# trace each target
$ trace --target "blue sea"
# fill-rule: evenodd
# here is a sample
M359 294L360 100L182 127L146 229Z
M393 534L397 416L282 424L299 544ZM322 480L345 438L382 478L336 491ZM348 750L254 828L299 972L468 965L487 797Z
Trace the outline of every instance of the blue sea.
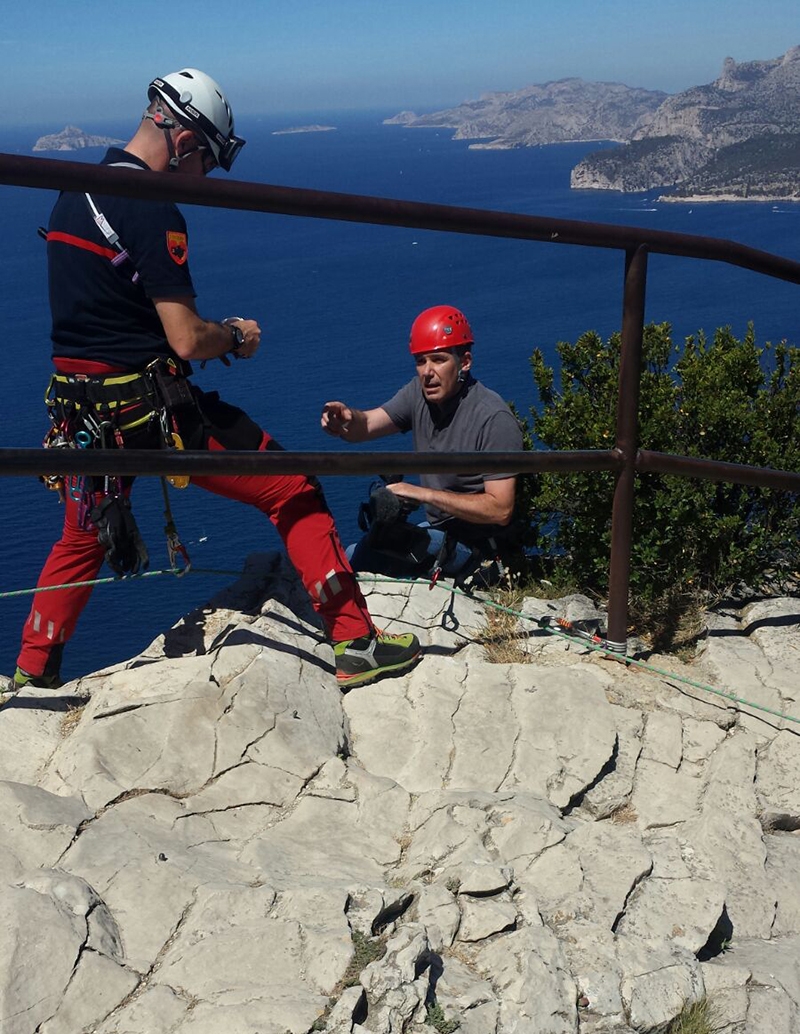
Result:
M381 404L414 372L407 350L408 330L418 311L442 301L464 309L476 334L475 373L525 413L536 401L528 359L537 346L554 361L556 344L592 328L605 336L620 328L623 255L605 250L184 206L190 229L190 260L201 313L212 319L234 314L257 318L265 334L258 358L226 368L215 362L196 372L196 382L244 408L287 448L313 451L343 447L319 429L319 412L325 400L340 399L363 408ZM471 151L447 131L382 125L389 111L353 114L311 112L289 119L265 118L238 127L249 140L234 170L240 180L686 232L733 240L800 261L800 205L763 203L665 204L648 195L569 191L569 169L596 145L578 144L506 151ZM0 300L5 344L0 383L0 447L38 447L48 425L42 398L49 374L49 326L44 246L35 230L47 221L54 192L0 186L3 238L3 288ZM649 261L647 319L673 323L674 341L727 324L740 336L752 320L759 342L787 339L798 345L798 287L725 265L655 255ZM201 604L226 584L226 577L193 574L131 580L98 587L65 654L64 675L70 678L133 655L192 608ZM176 523L195 567L238 571L249 552L281 548L276 532L260 515L192 488L169 493ZM31 478L6 478L2 485L3 536L0 540L0 593L33 586L62 520L56 497ZM161 487L157 479L140 479L133 494L137 519L150 548L152 568L167 567ZM325 491L345 543L356 538L356 509L369 487L362 478L323 478ZM30 597L0 598L0 672L12 671ZM60 128L50 125L0 131L0 152L28 154L38 135ZM84 130L128 139L134 126L81 122ZM275 130L298 124L335 124L335 132L272 135ZM387 439L381 448L408 449L406 439ZM84 157L97 161L102 152L91 150Z

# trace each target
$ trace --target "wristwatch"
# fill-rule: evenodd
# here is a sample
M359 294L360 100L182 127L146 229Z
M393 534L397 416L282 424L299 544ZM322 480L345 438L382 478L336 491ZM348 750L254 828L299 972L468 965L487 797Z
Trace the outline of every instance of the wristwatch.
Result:
M239 324L243 317L229 317L222 320L222 324L228 326L231 332L232 342L229 352L239 357L239 350L244 343L244 334Z

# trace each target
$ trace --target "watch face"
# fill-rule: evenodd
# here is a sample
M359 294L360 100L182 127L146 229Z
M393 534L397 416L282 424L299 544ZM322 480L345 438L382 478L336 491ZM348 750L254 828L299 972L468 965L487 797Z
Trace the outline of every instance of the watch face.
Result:
M231 323L231 328L234 341L233 348L237 349L243 345L244 341L244 335L240 326Z

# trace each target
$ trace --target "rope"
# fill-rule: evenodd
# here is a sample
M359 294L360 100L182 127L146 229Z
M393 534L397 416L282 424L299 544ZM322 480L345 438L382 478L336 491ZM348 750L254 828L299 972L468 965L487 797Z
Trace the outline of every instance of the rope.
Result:
M789 722L800 724L800 718L748 700L732 693L620 654L607 646L569 633L550 624L550 618L546 616L536 617L502 605L491 600L485 599L480 602L486 607L505 613L523 620L532 621L548 634L602 655L626 666L632 666L717 696L736 704L766 713ZM0 599L16 597L71 588L107 584L120 584L134 579L171 575L182 578L189 574L202 574L239 577L242 570L193 568L171 568L145 572L128 578L108 577L49 586L0 592ZM418 579L370 575L358 575L359 582L403 584L414 584ZM472 599L476 598L457 587L437 582L437 586L445 591Z
M178 578L182 578L189 573L232 576L238 577L242 574L242 570L234 570L203 568L168 568L159 570L143 572L134 576L122 577L106 577L89 580L39 587L0 592L0 599L15 597L71 588L107 584L120 584L134 580L165 575L173 575Z
M629 658L600 643L593 642L585 638L570 634L551 625L548 617L536 617L502 605L486 598L480 601L484 606L516 617L524 620L536 622L545 632L591 651L601 654L607 659L612 659L626 666L633 666L694 688L723 698L733 703L766 713L786 721L800 725L800 718L748 700L728 691L711 686L633 658ZM417 580L412 578L392 578L385 576L359 576L359 581L363 581L413 584ZM438 583L439 587L449 592L473 599L474 597L455 586Z

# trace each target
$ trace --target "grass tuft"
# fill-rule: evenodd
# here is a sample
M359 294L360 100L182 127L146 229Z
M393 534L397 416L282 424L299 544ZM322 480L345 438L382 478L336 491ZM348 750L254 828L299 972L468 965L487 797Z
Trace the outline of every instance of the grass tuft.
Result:
M490 663L500 664L519 663L531 663L531 658L520 642L520 634L518 626L518 619L515 615L489 606L486 612L487 625L478 632L477 639L483 646ZM492 593L492 602L508 610L518 611L525 597L525 591L521 587L509 589L501 589Z
M632 804L629 800L623 805L615 809L610 816L612 822L616 824L629 824L637 822L638 816Z
M426 1016L425 1023L433 1027L440 1034L451 1034L460 1028L460 1021L456 1020L447 1020L441 1006L434 1001L426 1006Z
M68 707L61 720L60 727L60 735L64 738L70 735L78 725L85 709L86 704Z
M364 968L371 963L380 959L385 955L386 949L385 939L371 939L358 930L352 930L353 955L341 981L340 990L356 985L359 981L360 975Z
M710 999L704 998L694 1002L685 1004L680 1014L666 1025L651 1034L719 1034L722 1030L718 1017Z

